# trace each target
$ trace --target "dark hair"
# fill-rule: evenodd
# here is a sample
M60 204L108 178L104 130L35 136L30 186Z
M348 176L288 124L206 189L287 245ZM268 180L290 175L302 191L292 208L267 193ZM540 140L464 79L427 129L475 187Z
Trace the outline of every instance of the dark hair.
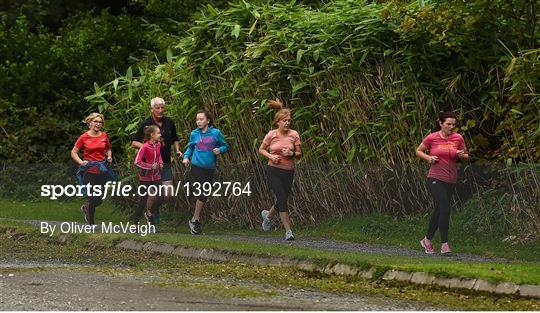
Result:
M159 130L159 127L155 125L150 125L146 127L145 126L144 133L144 140L147 141L151 139L151 135L156 131Z
M441 130L441 128L440 124L444 123L448 118L452 118L457 120L457 117L455 113L447 111L440 111L438 117L438 121L436 124L436 130Z
M439 116L438 118L439 122L444 123L447 118L453 118L457 120L457 117L455 113L446 111L441 111L440 113L439 111Z
M212 114L209 111L205 110L200 110L196 113L199 114L201 113L205 115L205 116L209 121L209 126L215 126L214 123L214 118Z

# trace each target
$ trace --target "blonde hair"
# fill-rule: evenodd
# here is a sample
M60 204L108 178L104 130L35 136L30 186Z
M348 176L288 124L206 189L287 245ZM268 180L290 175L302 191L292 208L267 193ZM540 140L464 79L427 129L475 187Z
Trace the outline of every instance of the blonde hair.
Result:
M99 113L95 112L94 112L90 114L84 119L84 122L88 125L90 125L91 121L97 117L99 117L101 118L103 123L102 125L104 125L105 120L103 115Z
M156 98L151 99L150 103L150 107L152 108L156 105L158 104L162 104L165 105L165 102L163 98L159 97L154 97Z
M291 118L291 111L292 110L284 108L286 109L281 109L277 112L276 113L274 117L274 124L277 124L281 120L287 117Z

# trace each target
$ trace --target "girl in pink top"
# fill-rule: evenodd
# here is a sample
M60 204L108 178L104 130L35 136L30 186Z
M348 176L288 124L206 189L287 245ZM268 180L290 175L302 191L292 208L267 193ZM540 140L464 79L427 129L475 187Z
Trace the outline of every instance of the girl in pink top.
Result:
M270 210L263 210L261 213L263 221L261 226L265 232L271 229L271 221L277 209L279 214L281 221L286 231L285 240L295 240L292 233L287 202L292 188L294 172L294 158L300 158L302 154L300 137L295 130L290 129L291 119L291 111L288 109L281 109L275 114L274 121L278 128L268 132L259 148L259 153L269 159L266 169L268 184L277 199ZM278 107L282 107L282 103L277 99L274 104L278 104Z
M150 125L144 131L145 141L138 152L134 164L140 169L139 176L139 184L146 186L144 190L140 188L140 192L146 195L140 194L142 202L146 197L146 209L145 216L148 223L153 224L153 208L159 206L163 198L159 194L159 187L161 184L161 178L160 171L163 167L163 161L161 155L161 133L159 127L155 125ZM142 208L140 205L135 214L135 224L138 224L142 212ZM157 192L156 196L148 195L149 188L152 194ZM155 186L152 188L149 186Z
M425 137L416 150L416 155L431 164L428 174L427 185L435 204L435 210L430 220L426 236L420 242L422 246L427 254L434 254L434 249L431 242L437 229L440 229L441 241L441 254L446 254L452 252L448 243L448 230L451 206L450 203L455 184L457 181L457 167L456 162L458 159L465 160L469 157L462 135L453 132L456 125L456 118L455 114L448 112L442 112L439 116L439 122L440 130L432 133Z

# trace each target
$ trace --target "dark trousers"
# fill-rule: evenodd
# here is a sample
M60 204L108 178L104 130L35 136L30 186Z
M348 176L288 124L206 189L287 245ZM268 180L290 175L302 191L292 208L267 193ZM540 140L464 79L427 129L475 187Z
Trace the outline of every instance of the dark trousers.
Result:
M162 183L160 179L159 181L139 181L139 185L145 185L146 189L140 191L145 193L145 195L139 195L139 201L134 216L134 224L138 224L143 212L146 208L148 197L148 186L156 186L159 192L159 187ZM159 194L155 196L155 199L151 209L149 210L153 213L157 213L160 207L164 200L164 196Z
M287 204L291 191L293 183L294 170L287 170L267 165L266 170L268 186L274 194L276 198L276 201L274 205L275 209L279 212L288 212L288 208Z
M449 183L437 179L429 178L427 180L427 186L432 196L435 205L435 209L429 222L428 230L426 235L427 239L432 240L437 229L439 229L442 243L448 242L448 235L449 223L451 208L451 200L455 184Z
M102 194L105 193L104 186L108 179L108 173L101 173L99 174L86 172L83 177L84 183L86 184L90 184L94 186L100 185ZM87 197L88 203L88 224L95 224L94 218L96 209L103 201L102 196L98 196L93 195ZM92 193L95 194L97 193L92 186Z
M204 203L208 202L208 196L205 196L203 191L203 183L212 183L215 173L215 169L208 169L197 166L192 164L190 172L192 183L191 182L193 189L193 183L197 182L201 185L199 187L201 191L201 195L194 197L198 200Z

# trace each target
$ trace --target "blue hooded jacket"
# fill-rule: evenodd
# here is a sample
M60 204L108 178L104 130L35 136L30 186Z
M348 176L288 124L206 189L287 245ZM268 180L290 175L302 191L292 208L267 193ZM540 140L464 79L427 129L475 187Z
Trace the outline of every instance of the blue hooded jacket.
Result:
M118 177L116 173L108 166L107 160L102 161L88 161L87 165L81 165L77 168L76 173L76 178L79 185L83 186L82 191L83 195L87 197L87 193L84 181L84 174L87 169L93 167L98 166L100 173L107 173L107 181L117 181Z
M189 159L191 156L191 163L196 166L208 169L214 169L216 166L217 156L211 151L215 148L219 148L221 155L228 151L228 145L221 131L213 126L209 126L206 132L203 133L199 128L196 129L191 132L189 142L185 150L184 159Z

